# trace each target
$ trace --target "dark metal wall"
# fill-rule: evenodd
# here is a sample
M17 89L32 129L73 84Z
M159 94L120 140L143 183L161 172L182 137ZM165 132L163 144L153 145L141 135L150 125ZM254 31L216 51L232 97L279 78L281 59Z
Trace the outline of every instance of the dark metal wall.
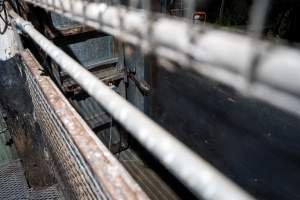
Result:
M300 193L297 186L300 181L299 163L300 159L299 148L300 137L299 133L300 127L299 119L292 116L277 109L260 102L245 98L228 88L209 80L184 71L178 71L175 73L168 72L158 67L152 74L153 85L152 110L151 115L158 123L167 129L183 142L210 162L259 199L300 199Z

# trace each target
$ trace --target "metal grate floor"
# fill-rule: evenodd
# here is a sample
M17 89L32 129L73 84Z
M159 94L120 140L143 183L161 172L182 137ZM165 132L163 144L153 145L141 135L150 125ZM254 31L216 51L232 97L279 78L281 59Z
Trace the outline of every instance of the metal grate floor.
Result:
M24 175L24 171L22 166L20 160L15 160L4 164L0 164L0 199L11 200L28 199L33 200L58 199L63 199L55 186L50 187L37 190L28 187L28 185Z

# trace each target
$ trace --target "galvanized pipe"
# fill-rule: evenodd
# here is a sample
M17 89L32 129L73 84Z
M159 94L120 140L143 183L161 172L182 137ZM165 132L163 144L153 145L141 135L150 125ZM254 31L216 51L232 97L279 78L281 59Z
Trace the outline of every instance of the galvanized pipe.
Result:
M16 25L21 31L25 33L34 41L80 85L84 89L93 97L127 130L168 169L190 189L198 197L209 200L215 199L219 200L230 200L235 199L244 200L253 198L224 176L208 163L193 152L170 134L125 100L98 79L91 73L46 38L34 28L30 22L24 20L11 11L11 16L14 18Z

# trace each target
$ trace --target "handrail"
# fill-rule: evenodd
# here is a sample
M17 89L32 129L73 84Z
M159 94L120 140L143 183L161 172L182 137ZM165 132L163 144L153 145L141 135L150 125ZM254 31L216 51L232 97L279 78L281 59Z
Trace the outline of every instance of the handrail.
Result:
M169 133L137 109L99 80L91 73L64 52L36 30L30 22L24 20L11 10L10 13L17 28L27 35L37 44L65 71L88 93L98 101L106 110L116 120L151 153L169 170L180 180L197 196L204 199L209 200L215 199L220 200L229 200L236 199L243 200L254 199L241 189L235 184L219 172L206 161L193 152Z
M293 114L300 116L300 78L300 54L299 50L264 42L251 37L215 29L208 26L195 25L188 21L148 12L149 10L136 9L102 2L90 2L86 0L24 0L27 2L41 7L49 11L53 11L67 17L108 33L124 41L140 47L146 52L151 52L171 62L162 62L167 63L177 62L182 68L191 70L232 87L245 95L267 102ZM161 65L169 70L170 66Z

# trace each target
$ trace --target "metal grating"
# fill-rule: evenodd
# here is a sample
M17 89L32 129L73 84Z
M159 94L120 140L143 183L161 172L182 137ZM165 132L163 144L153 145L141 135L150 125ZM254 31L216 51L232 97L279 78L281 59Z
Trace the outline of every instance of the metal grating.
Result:
M54 166L58 173L62 182L65 196L74 199L108 199L108 198L96 182L86 164L85 163L84 159L68 134L67 130L63 126L55 113L48 103L36 82L27 68L24 67L29 90L35 109L36 114L41 125L42 130L49 149L54 163Z
M233 197L239 199L252 199L251 197L213 167L206 161L200 157L141 112L131 105L88 71L77 62L56 46L35 29L30 23L25 21L12 11L9 12L16 20L17 25L23 32L28 34L59 65L92 96L128 131L153 154L191 190L200 198L209 199L230 199ZM101 184L106 185L106 189L110 190L111 194L117 194L121 191L123 196L132 195L120 187L120 179L115 178L117 172L121 177L123 173L129 174L120 168L112 171L110 166L105 162L100 162L98 166L95 164L102 152L104 159L110 159L110 164L115 164L113 159L106 154L103 154L106 150L101 147L100 152L94 153L95 148L100 148L101 144L93 137L89 130L79 125L77 126L79 116L74 116L74 113L66 109L68 106L62 107L58 104L66 105L65 98L59 93L53 91L49 92L49 86L44 85L44 94L50 102L56 109L54 116L58 115L63 122L65 127L68 126L74 140L81 151L85 152L84 158L89 161L94 173L104 176L106 180L101 179ZM40 72L34 72L39 80L41 78ZM75 127L88 133L84 136L80 130L75 130ZM133 193L139 192L139 188L134 187ZM32 91L31 96L37 96L36 91ZM53 141L51 137L45 140ZM77 118L76 124L72 121ZM130 181L132 187L132 180L125 178ZM143 194L139 197L145 198ZM122 190L116 190L115 187L116 187ZM42 84L43 80L38 83ZM94 146L90 145L94 142ZM110 186L114 183L114 187Z
M56 186L52 186L45 189L39 190L29 189L28 193L29 193L30 198L28 199L41 200L56 200L63 199L58 191Z
M28 50L22 53L22 57L24 62L24 72L27 82L28 91L32 98L36 118L41 127L43 136L45 140L50 153L49 158L57 175L57 178L64 195L66 199L148 199L143 191L108 150L99 140L75 110L51 80L49 77L43 75L41 67Z
M57 189L55 185L47 188L43 188L38 190L33 189L28 187L27 181L26 181L23 168L20 160L16 160L0 165L0 199L13 200L23 199L38 200L48 200L46 199L56 200L63 199Z
M28 196L28 191L26 185L27 185L22 166L19 160L16 160L0 165L0 197L3 199L26 199L24 198Z
M131 1L130 5L126 7L117 2L110 4L104 1L64 0L54 0L50 3L36 0L25 0L25 1L58 13L113 35L120 39L140 47L147 53L151 52L156 55L163 66L168 69L172 69L178 66L193 71L230 86L247 95L270 103L294 114L300 115L299 90L299 72L300 55L298 50L265 42L261 41L263 26L265 22L269 0L255 0L253 6L250 19L249 29L245 36L235 33L231 33L211 27L196 27L185 19L173 18L163 15L152 13L149 1L143 1L140 7L138 1ZM232 199L250 198L243 196L241 191L234 187L233 192L228 192L228 188L224 189L229 182L199 159L195 159L196 156L180 143L169 136L169 134L115 95L104 85L87 72L81 66L44 38L27 22L18 19L17 23L19 28L26 33L72 76L89 94L93 96L130 132L167 167L198 196L207 199ZM186 17L190 17L196 7L194 1L184 1L188 9ZM205 170L198 169L205 165ZM206 170L212 172L207 175Z

